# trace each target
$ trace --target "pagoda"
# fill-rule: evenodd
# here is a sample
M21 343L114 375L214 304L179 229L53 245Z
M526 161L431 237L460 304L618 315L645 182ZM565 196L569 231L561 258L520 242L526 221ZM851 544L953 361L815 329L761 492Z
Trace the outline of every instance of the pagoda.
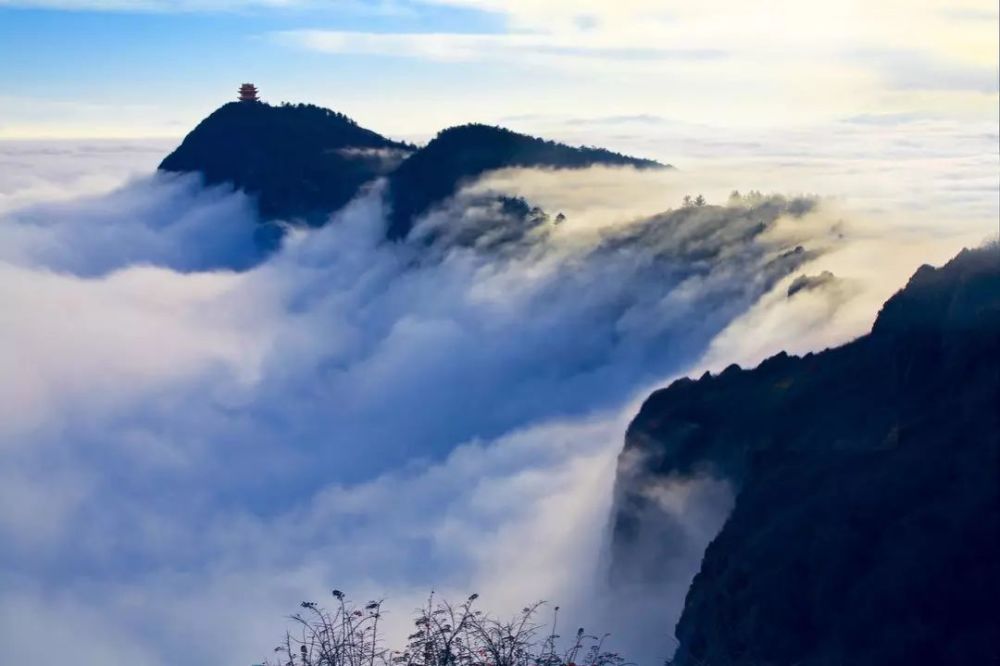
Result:
M243 83L239 90L239 101L244 102L259 102L258 89L251 83Z

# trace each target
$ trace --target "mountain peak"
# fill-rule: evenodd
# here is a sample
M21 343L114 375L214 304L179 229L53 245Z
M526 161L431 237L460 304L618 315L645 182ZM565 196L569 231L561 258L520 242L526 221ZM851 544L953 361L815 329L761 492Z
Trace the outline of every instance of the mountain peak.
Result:
M516 167L583 168L596 165L629 166L643 169L669 167L653 160L631 157L600 148L574 147L516 132L505 128L476 123L472 123L441 130L434 139L404 162L390 178L392 205L388 234L390 238L401 238L407 235L416 217L425 212L434 204L454 194L463 183L492 170Z
M224 105L205 118L160 165L160 170L176 172L200 172L207 184L231 183L257 198L261 215L268 219L298 219L314 225L322 224L328 214L346 204L364 183L385 172L384 161L364 158L363 150L408 151L411 147L364 128L345 115L319 106L304 104L274 106L260 102L233 101Z

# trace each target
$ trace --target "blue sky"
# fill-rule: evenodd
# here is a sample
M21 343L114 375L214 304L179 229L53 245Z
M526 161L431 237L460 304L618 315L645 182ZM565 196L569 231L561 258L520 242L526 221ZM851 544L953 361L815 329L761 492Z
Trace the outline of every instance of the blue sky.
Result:
M418 81L447 80L466 75L460 65L435 73L425 63L388 56L375 58L344 54L334 57L281 43L270 36L281 31L320 27L363 32L453 30L498 31L498 17L489 13L426 7L414 12L401 7L391 13L371 7L275 10L249 8L226 11L119 11L4 8L0 5L0 81L5 97L21 101L0 113L0 132L23 124L60 134L60 127L78 127L77 117L93 121L94 130L113 130L121 117L138 132L175 134L188 128L192 120L233 96L233 91L243 80L255 80L271 101L316 99L341 106L366 94L381 97L386 88L409 90L411 95L420 95Z
M420 137L457 122L532 115L596 117L646 114L680 121L762 126L814 123L863 114L907 114L988 119L997 115L997 14L992 2L977 0L890 0L880 3L773 0L759 3L713 0L696 5L668 0L579 1L473 0L318 1L314 0L0 0L0 137L177 136L227 98L241 81L252 80L269 101L312 101L339 109L380 130L400 136Z

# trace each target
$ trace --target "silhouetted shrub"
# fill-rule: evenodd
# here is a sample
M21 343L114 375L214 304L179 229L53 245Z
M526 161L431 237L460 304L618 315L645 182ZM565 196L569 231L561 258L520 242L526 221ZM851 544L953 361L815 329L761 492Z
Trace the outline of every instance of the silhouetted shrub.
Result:
M279 661L266 663L270 666L626 666L625 660L618 654L604 649L606 636L589 635L580 627L568 640L562 641L557 631L559 606L554 608L550 624L542 625L536 619L544 605L542 601L526 607L509 621L499 620L474 607L478 596L474 594L457 606L430 596L426 605L416 612L413 631L402 649L392 649L384 645L380 629L383 601L370 601L363 605L353 604L340 590L333 590L334 608L329 610L313 602L302 602L302 610L291 617L296 626L275 649Z

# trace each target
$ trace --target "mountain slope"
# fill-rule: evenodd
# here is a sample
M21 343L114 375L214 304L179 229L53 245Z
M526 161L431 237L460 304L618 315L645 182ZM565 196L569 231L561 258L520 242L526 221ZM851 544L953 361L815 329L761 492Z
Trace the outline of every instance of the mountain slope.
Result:
M410 147L361 127L345 116L326 109L310 105L273 106L262 103L233 102L223 106L204 119L160 165L161 171L200 172L208 184L230 183L257 197L260 213L266 219L301 220L313 225L322 224L329 213L338 209L350 200L364 183L392 168Z
M625 166L640 168L663 168L663 165L651 160L630 157L599 148L576 148L514 132L506 129L479 124L468 124L447 129L439 133L432 141L409 157L390 177L391 212L388 232L389 238L401 238L407 235L416 217L425 212L433 205L454 194L461 185L489 171L509 167L581 168L597 164Z
M870 334L840 348L798 358L780 354L749 371L731 367L719 375L679 381L649 397L629 429L617 481L613 536L613 570L619 581L657 578L656 551L668 547L644 535L665 533L656 523L670 520L650 497L658 484L705 474L727 478L738 492L734 510L704 556L676 629L678 665L890 665L996 663L1000 652L1000 342L1000 250L996 246L964 252L939 270L924 266L885 304Z
M357 194L361 186L377 177L390 175L388 239L404 239L418 216L456 192L462 184L496 168L519 167L579 168L599 164L654 168L664 167L654 161L629 157L598 148L575 148L498 128L474 124L446 129L420 150L361 127L342 114L307 104L273 106L257 102L232 102L221 107L203 120L159 166L160 171L200 173L208 185L229 183L255 197L263 221L285 220L319 226ZM265 245L273 246L281 234L277 226L265 224L259 231Z

